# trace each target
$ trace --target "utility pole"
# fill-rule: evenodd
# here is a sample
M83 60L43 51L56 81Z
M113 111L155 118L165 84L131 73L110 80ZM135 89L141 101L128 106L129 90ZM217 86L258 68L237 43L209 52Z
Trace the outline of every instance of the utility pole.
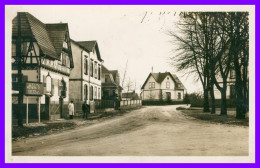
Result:
M21 17L19 12L18 11L17 17L18 25L17 23L18 28L18 32L16 42L16 55L18 63L18 85L19 89L18 100L18 106L19 108L17 110L18 126L20 127L23 127L23 120L22 116L23 106L23 91L22 74L22 61L21 44Z

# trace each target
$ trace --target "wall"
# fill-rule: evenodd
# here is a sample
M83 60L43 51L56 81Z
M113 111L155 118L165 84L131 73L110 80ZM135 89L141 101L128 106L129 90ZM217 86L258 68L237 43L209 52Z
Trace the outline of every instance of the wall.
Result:
M163 89L174 90L175 88L175 83L169 75L167 75L163 81L161 83L161 89ZM167 88L166 86L166 82L170 82L170 88Z
M142 100L159 100L160 98L160 89L154 90L150 90L152 89L148 90L143 90L142 95Z
M120 102L120 109L122 109L132 107L142 106L142 100L123 100L121 101Z
M214 84L214 91L215 99L221 99L221 93L220 92ZM227 83L226 96L227 99L231 98L230 97L230 85L234 85L234 83ZM220 83L221 88L222 87L222 83Z
M83 65L82 64L82 55L88 55L88 53L84 51L76 44L72 41L71 41L72 57L73 57L74 67L75 68L71 69L70 76L71 79L77 78L75 79L81 78L82 72L83 74L82 69Z
M82 89L81 83L83 82L79 81L69 81L70 88L69 93L69 100L75 100L73 101L78 100L82 100L82 96L81 92L83 88Z
M41 68L41 82L43 82L43 76L45 76L45 78L48 74L50 75L52 79L61 80L63 79L66 83L67 90L66 94L66 98L63 99L63 100L65 103L69 101L69 93L70 89L69 84L69 77L65 75L63 75L59 73L48 70L44 68ZM51 97L50 101L53 102L59 102L58 87L57 82L54 86L54 95ZM42 96L41 99L41 103L45 104L45 96Z

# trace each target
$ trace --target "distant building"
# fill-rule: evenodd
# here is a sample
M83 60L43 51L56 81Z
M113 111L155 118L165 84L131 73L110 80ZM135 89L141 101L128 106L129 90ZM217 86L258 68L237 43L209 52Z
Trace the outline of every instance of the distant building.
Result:
M226 98L229 99L234 99L236 97L235 82L236 81L235 78L236 78L235 74L235 70L231 70L229 74L227 79L227 83ZM214 93L215 99L221 99L221 94L220 92L214 84ZM220 79L222 78L219 78L217 79L220 86L222 87L223 83L224 82Z
M96 41L77 41L71 40L74 63L75 68L71 71L69 82L70 88L70 99L77 101L82 101L87 100L91 102L95 100L100 100L101 98L101 85L102 63L103 61L100 54L98 44Z
M121 96L122 90L123 89L120 85L120 77L118 71L119 70L108 70L103 64L102 66L102 73L101 77L102 85L102 99L105 100L112 100L116 99L121 100Z
M37 104L40 100L41 108L40 115L46 119L54 119L63 117L63 105L68 104L69 98L69 77L71 70L74 66L73 61L70 43L69 29L67 23L63 23L45 24L27 12L18 12L18 14L12 21L12 57L13 61L12 66L13 98L13 111L19 110L21 109L17 109L17 96L16 87L18 80L18 66L17 45L21 45L21 51L23 82L29 81L32 82L39 82L43 83L44 91L43 95L38 99L34 96L30 96L28 100L29 105L29 115L32 116L37 117ZM18 38L21 38L21 44L18 44ZM26 100L24 95L23 103L25 104Z
M142 90L140 96L141 94L141 99L147 101L182 101L185 93L186 93L186 89L182 83L176 75L172 74L169 72L162 73L158 72L160 73L150 73L147 78L142 87L141 88Z
M122 93L122 100L139 100L140 99L137 93L134 92L136 91L130 91L132 92Z

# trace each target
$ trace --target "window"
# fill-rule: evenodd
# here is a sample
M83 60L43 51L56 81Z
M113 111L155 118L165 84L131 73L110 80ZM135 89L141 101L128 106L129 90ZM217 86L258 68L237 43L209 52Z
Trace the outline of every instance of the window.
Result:
M12 82L18 82L18 74L12 74Z
M97 78L97 63L95 61L95 67L94 68L95 72L94 73L94 77Z
M65 53L61 53L61 59L62 65L66 66L66 63L68 55Z
M166 88L170 88L170 82L168 80L166 83Z
M98 80L100 80L100 74L102 73L100 71L101 69L99 65L98 70Z
M65 66L70 67L70 59L68 55L67 58L67 62L66 60L67 65Z
M178 92L178 99L181 99L181 94L182 93Z
M152 88L155 88L155 82L152 82Z
M93 77L93 61L91 61L91 65L90 69L91 67L91 71L90 74L91 72L91 77Z
M88 75L86 74L88 74L88 62L87 58L85 58L84 65L84 74Z
M236 75L235 70L232 69L230 72L230 79L235 79Z
M12 56L16 56L16 44L12 44Z
M68 46L66 41L65 40L63 43L63 48L66 48L67 50Z
M149 88L155 88L155 82L149 82Z
M99 100L101 98L100 93L101 95L101 91L99 87L98 89L98 98Z
M93 100L93 86L91 86L90 91L90 100Z
M97 87L95 87L94 98L97 99Z
M232 99L236 97L236 94L235 85L230 85L230 99Z
M84 100L88 100L88 87L86 83L84 86Z

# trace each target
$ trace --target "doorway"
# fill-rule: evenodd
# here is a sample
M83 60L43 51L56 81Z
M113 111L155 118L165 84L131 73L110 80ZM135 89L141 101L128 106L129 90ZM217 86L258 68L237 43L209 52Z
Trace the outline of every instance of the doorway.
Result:
M50 119L50 96L45 95L45 117L46 119Z
M171 101L171 92L166 92L167 100L167 101Z

